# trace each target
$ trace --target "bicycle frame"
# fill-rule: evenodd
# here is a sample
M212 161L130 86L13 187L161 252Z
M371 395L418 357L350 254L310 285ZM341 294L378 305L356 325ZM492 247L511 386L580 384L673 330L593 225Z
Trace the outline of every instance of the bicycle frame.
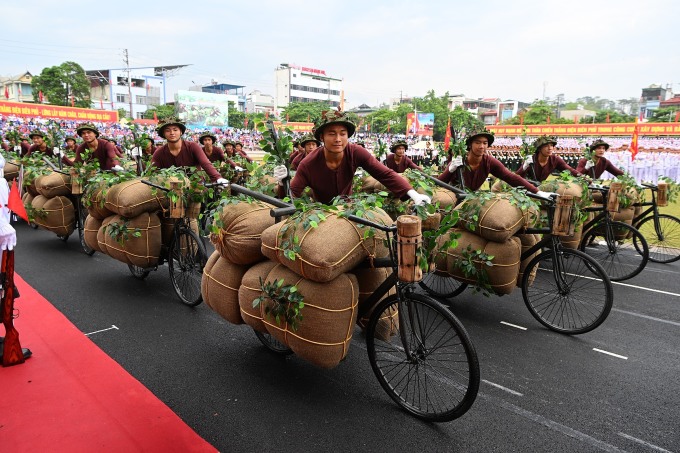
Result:
M642 202L636 203L632 206L638 207L649 206L649 208L643 211L632 219L632 225L637 225L651 213L654 219L654 223L655 231L659 240L664 241L664 235L660 228L659 219L659 213L655 194L658 189L656 185L642 183L643 186L651 190L652 200L649 202Z

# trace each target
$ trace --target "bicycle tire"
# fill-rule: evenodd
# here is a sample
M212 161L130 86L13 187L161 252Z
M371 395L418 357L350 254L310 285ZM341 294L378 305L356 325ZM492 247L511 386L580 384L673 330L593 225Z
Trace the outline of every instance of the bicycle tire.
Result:
M567 334L580 334L588 332L601 325L610 313L613 303L613 290L611 281L601 265L588 255L577 250L564 248L558 251L547 250L531 260L524 273L522 281L522 293L524 301L531 314L544 326L556 332ZM553 262L553 252L560 261L556 271ZM531 285L529 279L535 270L535 276ZM557 278L561 279L559 284Z
M202 302L201 283L203 268L207 261L207 255L205 247L203 243L195 232L185 226L181 226L175 237L174 235L169 248L168 264L170 277L174 289L177 295L184 304L191 306L196 306Z
M151 270L144 268L134 265L128 263L128 268L132 275L136 278L140 280L144 280L149 274Z
M268 333L265 333L254 330L255 334L262 344L270 351L276 354L281 355L290 355L294 353L289 347L278 341L278 340Z
M419 286L425 290L430 295L437 298L452 298L462 293L467 287L467 283L459 281L447 274L435 271L424 274L422 279L419 283Z
M95 250L89 247L85 241L84 228L85 223L88 213L86 209L81 205L78 211L78 231L80 243L83 251L86 255L91 256L95 253Z
M468 334L458 319L442 304L426 295L411 293L404 296L400 302L395 294L383 300L372 313L367 330L367 350L372 369L385 392L402 408L418 418L433 422L447 422L462 416L474 403L479 389L480 375L477 354Z
M658 236L654 223L654 216L647 216L635 225L645 239L647 243L649 251L649 260L653 262L666 264L674 262L680 259L680 219L670 215L664 214L659 214L660 229L663 237ZM634 241L635 248L642 247L637 241Z
M647 264L649 257L649 249L646 241L640 232L630 225L616 220L609 223L610 232L606 233L606 222L600 222L584 234L579 246L579 250L585 253L601 264L611 281L621 281L629 279L639 274Z

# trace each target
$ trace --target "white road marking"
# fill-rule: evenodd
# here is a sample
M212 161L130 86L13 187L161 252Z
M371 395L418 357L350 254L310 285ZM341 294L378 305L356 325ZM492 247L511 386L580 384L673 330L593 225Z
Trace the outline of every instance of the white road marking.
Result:
M84 334L87 336L97 333L98 333L114 329L116 330L120 330L119 329L117 326L113 325L111 327L88 333Z
M680 326L680 322L677 322L659 318L654 317L637 313L619 309L612 308L612 311L614 311L634 316L646 319L669 324L676 326Z
M628 359L628 357L620 355L610 352L596 348L593 348L594 351L609 355L615 357L620 358L626 360Z
M645 446L660 452L671 453L673 453L669 450L667 450L663 448L652 444L645 441L626 434L619 431L618 435L625 438L641 444Z
M611 281L612 285L616 285L628 287L657 293L664 294L677 297L680 297L680 293L676 293L660 290L640 286L624 283ZM567 275L576 276L587 279L601 281L601 279L587 276L579 274L567 273Z
M508 388L492 382L482 379L481 382L483 382L487 384L507 392L513 395L518 396L523 396L523 394L515 391Z
M527 328L520 326L516 325L503 321L500 322L500 323L511 327L526 331L527 329Z

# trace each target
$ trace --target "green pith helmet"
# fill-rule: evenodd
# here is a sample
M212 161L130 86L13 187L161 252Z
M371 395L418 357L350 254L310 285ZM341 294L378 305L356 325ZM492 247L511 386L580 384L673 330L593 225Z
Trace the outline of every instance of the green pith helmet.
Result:
M402 140L399 140L391 144L390 149L391 153L392 151L393 153L398 146L403 146L405 149L406 150L408 149L408 145L406 141Z
M309 133L311 134L305 134L299 141L300 145L304 147L306 143L311 142L315 142L316 146L320 146L321 142L315 138L313 134Z
M64 140L65 142L69 140L74 140L72 141L77 142L77 140L74 136L70 135L67 135Z
M351 137L354 133L356 129L356 125L351 121L346 113L339 110L330 110L332 111L323 112L322 117L320 122L314 131L314 135L317 140L321 140L323 129L330 124L341 124L347 127L348 137Z
M38 130L33 130L35 131L31 131L28 135L29 139L31 139L35 136L38 136L44 139L45 137L44 133L43 132Z
M610 146L610 145L601 139L598 139L592 143L589 148L591 152L598 146L603 145L605 146L605 150L608 150Z
M216 144L217 142L217 137L212 133L208 131L201 133L200 135L198 141L199 139L200 144L203 144L205 138L211 138L213 142L213 144Z
M485 136L488 141L488 145L491 146L494 140L494 136L492 132L488 131L484 126L479 126L474 128L465 135L467 135L466 140L466 147L470 150L470 144L473 139L478 136Z
M227 145L231 145L233 146L234 144L232 140L228 139L227 139L222 142L222 143L225 148L226 148Z
M544 145L551 143L554 147L555 146L557 145L557 141L555 137L545 135L536 139L532 145L534 149L534 153L538 152L540 148Z
M82 132L86 130L89 130L94 132L96 137L98 138L100 134L98 129L94 124L90 123L84 123L77 127L76 132L78 135L82 137Z
M186 126L183 121L176 117L168 117L160 120L157 127L156 126L156 131L158 135L164 138L163 132L166 127L172 125L179 127L182 135L186 130Z
M232 143L235 148L237 145L241 145L239 146L243 147L243 143L239 140L233 140Z

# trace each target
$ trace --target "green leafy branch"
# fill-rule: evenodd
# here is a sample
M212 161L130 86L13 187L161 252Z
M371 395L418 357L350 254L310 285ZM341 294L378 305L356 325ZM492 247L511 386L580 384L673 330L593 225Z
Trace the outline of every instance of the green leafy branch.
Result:
M663 177L659 177L659 182L663 182L668 184L667 199L669 203L674 203L678 198L680 194L680 185L676 183L673 179L665 176L661 176Z
M124 218L122 223L114 222L108 223L106 230L107 234L119 243L121 246L125 244L126 241L132 237L136 238L141 237L142 234L140 229L136 227L133 231L129 227L129 219Z
M466 249L461 252L461 257L454 262L454 266L461 270L465 277L474 281L473 287L476 292L481 291L486 296L490 296L493 292L486 268L493 266L493 262L494 256L487 254L481 250L474 250L469 244Z
M270 282L264 282L260 276L260 287L263 294L253 301L253 308L257 308L262 303L269 300L273 303L265 306L265 314L274 318L278 325L281 325L283 319L295 332L298 328L300 323L303 319L302 310L304 307L304 297L298 292L298 288L293 285L284 285L284 280L280 279Z

